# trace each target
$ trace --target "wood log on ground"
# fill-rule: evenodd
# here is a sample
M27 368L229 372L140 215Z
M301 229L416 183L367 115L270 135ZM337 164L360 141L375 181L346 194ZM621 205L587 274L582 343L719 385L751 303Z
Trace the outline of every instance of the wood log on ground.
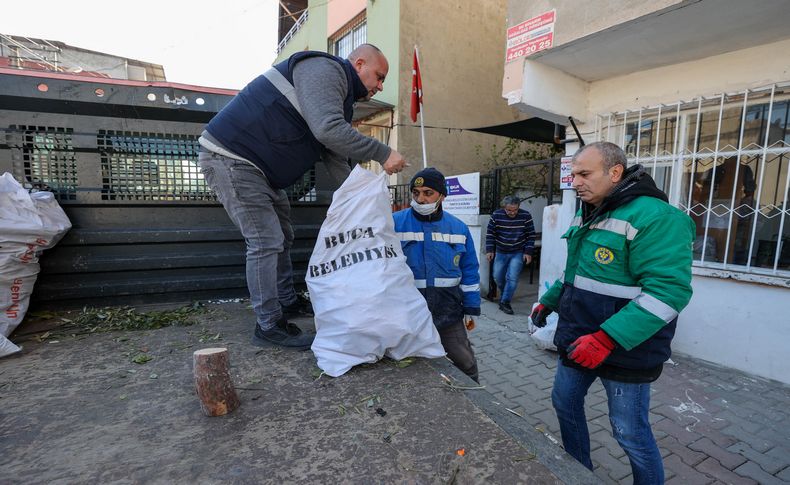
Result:
M229 363L228 352L226 348L208 348L195 351L193 355L195 386L201 405L202 411L208 416L221 416L233 411L239 406L240 402L229 372Z

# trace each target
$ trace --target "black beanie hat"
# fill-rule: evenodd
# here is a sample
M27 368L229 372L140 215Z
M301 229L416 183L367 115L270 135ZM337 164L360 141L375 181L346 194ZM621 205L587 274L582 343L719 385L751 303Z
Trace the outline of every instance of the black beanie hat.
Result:
M410 191L416 187L428 187L446 196L447 194L445 178L443 174L434 168L430 167L417 172L411 180L410 185Z

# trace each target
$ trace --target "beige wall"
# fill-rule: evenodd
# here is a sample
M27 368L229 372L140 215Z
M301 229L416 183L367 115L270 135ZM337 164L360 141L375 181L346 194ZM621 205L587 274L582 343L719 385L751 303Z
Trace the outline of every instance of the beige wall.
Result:
M333 0L327 4L327 34L330 36L334 35L337 31L365 9L367 4L367 0Z
M397 126L396 146L412 163L412 168L404 173L402 178L408 179L422 164L419 122L413 124L409 116L412 81L412 54L415 43L419 47L424 96L425 125L455 128L470 128L506 123L519 119L519 114L500 97L504 65L506 0L487 0L483 2L470 2L466 0L447 0L432 2L417 0L401 0L399 53L400 67L398 80L400 101L396 120ZM478 171L482 169L475 151L475 145L484 145L484 153L492 143L505 144L503 138L466 131L425 128L429 163L448 174Z

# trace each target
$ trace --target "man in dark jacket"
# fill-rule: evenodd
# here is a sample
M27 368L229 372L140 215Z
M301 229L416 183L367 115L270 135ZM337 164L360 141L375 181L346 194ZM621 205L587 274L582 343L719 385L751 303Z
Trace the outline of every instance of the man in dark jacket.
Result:
M199 164L204 177L245 239L247 247L246 277L256 321L253 344L261 346L271 344L295 348L309 348L314 337L287 321L286 317L313 313L309 303L297 297L294 289L289 251L294 236L290 218L290 205L284 189L299 179L320 160L339 184L350 172L349 159L379 161L387 173L398 173L407 163L399 153L371 137L364 136L351 126L354 102L366 100L381 90L388 71L388 61L375 45L364 44L351 52L347 61L321 52L303 51L291 56L251 82L211 120L200 138Z
M513 195L503 198L503 208L493 212L487 226L486 241L486 255L489 262L493 261L493 276L497 285L502 291L498 309L511 316L514 312L510 303L513 295L518 285L518 280L524 266L532 262L535 235L534 226L531 214L527 211L520 208L520 199Z
M480 315L479 266L473 241L467 225L452 215L443 211L442 203L447 192L444 176L438 170L429 167L415 174L410 183L412 197L411 208L393 214L395 230L401 240L402 248L408 264L414 275L416 286L425 298L447 355L456 366L474 380L478 381L478 367L465 327L465 315L472 316Z
M596 142L582 148L574 155L572 164L573 184L583 204L565 236L568 252L564 274L541 298L532 315L533 323L540 328L546 324L546 316L556 310L559 316L554 342L560 354L552 397L566 451L591 470L589 433L584 410L584 397L593 382L600 377L607 394L610 420L614 436L629 457L635 484L659 484L664 482L663 462L648 420L651 382L659 377L664 363L670 356L678 314L688 303L692 295L691 280L692 247L695 231L694 223L685 213L667 203L667 198L640 164L626 169L627 157L617 145L607 142Z

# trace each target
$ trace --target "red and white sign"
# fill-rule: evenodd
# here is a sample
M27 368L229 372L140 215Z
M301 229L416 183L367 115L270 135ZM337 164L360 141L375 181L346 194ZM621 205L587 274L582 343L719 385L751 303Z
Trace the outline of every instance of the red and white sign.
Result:
M556 16L556 8L550 11L528 20L508 29L507 32L507 39L506 62L510 62L523 56L528 56L542 50L550 48L553 44L554 27Z

